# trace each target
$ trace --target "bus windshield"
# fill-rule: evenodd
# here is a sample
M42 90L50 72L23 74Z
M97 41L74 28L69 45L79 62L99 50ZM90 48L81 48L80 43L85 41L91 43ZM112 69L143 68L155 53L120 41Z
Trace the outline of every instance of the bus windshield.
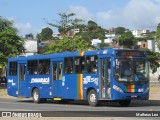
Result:
M124 58L126 59L119 58L121 59L116 59L115 77L115 79L119 82L135 83L145 83L149 81L149 71L148 66L149 68L147 60L141 58L141 59L134 59Z

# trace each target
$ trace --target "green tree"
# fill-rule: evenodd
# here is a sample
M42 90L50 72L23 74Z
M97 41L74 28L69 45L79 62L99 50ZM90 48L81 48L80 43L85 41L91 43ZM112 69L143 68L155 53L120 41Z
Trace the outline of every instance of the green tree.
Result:
M150 63L150 67L152 71L152 73L155 73L157 70L158 67L159 69L160 65L159 63L160 53L151 51L148 49L143 49L146 50L148 57L148 59Z
M53 35L53 32L51 28L45 27L47 28L43 28L40 34L41 35L36 37L40 37L41 40L52 40L53 38L52 33Z
M157 47L160 49L160 22L157 27L156 36Z
M117 34L121 34L125 33L126 29L123 27L117 27L115 30L116 35Z
M85 51L89 49L90 47L91 49L91 45L86 42L86 41L79 37L75 37L72 39L70 40L66 38L68 37L64 37L63 39L58 41L57 44L53 44L46 47L45 54L53 53L57 53L67 51L71 52L74 51Z
M87 40L85 41L91 44L91 40L94 39L98 38L102 40L106 39L105 38L105 32L106 30L97 25L98 24L93 21L88 21L88 23L85 27L86 31L84 32L82 31L76 34L76 36L80 36L83 38L81 39Z
M17 30L13 27L13 23L12 22L5 19L1 17L0 18L0 64L6 65L8 58L19 55L25 51L23 44L24 44L24 40L20 37L17 34Z
M75 18L74 19L75 14L73 13L65 14L67 13L58 13L59 17L60 15L60 20L56 22L58 23L51 23L49 22L48 24L54 27L58 28L58 29L60 33L60 34L65 35L66 35L67 32L72 29L75 28L79 27L81 25L79 23L83 21L83 20Z
M40 33L39 32L36 36L36 37L39 43L40 42L42 41L41 37L42 38Z
M106 47L109 47L110 45L106 43L103 42L99 44L99 47L102 49Z
M119 39L119 44L122 45L127 48L131 48L132 45L133 47L134 43L134 37L132 33L133 32L128 31L128 32L123 33Z
M146 38L148 40L155 40L156 34L156 32L155 31L151 31L153 32L149 32L151 33L147 35Z
M31 39L34 39L34 35L32 33L28 34L30 35Z

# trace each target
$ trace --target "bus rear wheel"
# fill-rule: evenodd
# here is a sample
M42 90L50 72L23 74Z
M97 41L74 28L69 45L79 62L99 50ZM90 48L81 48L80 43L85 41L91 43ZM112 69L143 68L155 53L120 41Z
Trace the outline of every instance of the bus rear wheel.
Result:
M119 103L122 107L126 107L129 106L130 102L132 101L130 100L120 100Z
M40 103L41 101L41 100L38 88L35 88L33 91L32 95L33 99L33 102L36 103Z
M91 90L90 90L87 96L87 99L90 106L94 106L94 107L99 105L99 102L96 91L93 89Z

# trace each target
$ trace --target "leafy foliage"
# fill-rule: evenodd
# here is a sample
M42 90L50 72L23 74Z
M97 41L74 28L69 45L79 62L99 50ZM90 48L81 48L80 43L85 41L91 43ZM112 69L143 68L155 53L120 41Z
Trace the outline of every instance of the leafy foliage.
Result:
M51 28L45 27L47 28L43 28L41 32L42 33L37 34L37 36L36 36L38 40L38 41L51 40L53 39L53 35L52 37L53 32Z
M115 31L116 34L121 34L125 33L126 29L123 27L117 27Z
M105 29L104 29L97 25L98 24L93 21L88 21L88 23L85 27L86 31L84 32L82 31L76 34L76 36L81 36L81 38L85 40L89 43L91 44L91 40L94 39L98 38L102 40L106 39L105 38Z
M150 61L150 66L152 70L152 73L154 73L158 70L156 69L160 67L159 61L158 61L160 57L160 53L156 52L153 52L148 49L146 49L146 50L148 57L149 63Z
M0 18L0 64L6 64L8 59L9 58L14 56L19 55L25 51L24 46L23 48L24 40L20 37L18 36L16 32L18 31L13 27L13 23L12 22L2 18L1 16Z
M156 33L157 32L153 31L148 35L147 35L146 39L149 40L155 40Z
M103 42L99 44L99 47L102 49L106 47L109 47L110 45L106 43Z
M119 44L124 46L128 48L131 48L132 45L133 47L134 43L134 37L132 33L133 32L128 31L128 32L123 33L119 39Z
M80 38L81 37L76 37L70 40L66 38L68 37L64 37L63 40L60 40L56 43L58 44L53 44L48 46L45 51L45 54L54 53L56 53L68 51L70 52L75 51L85 51L92 47L89 43L85 42L86 41Z
M50 25L54 27L58 28L59 32L63 35L67 35L65 34L70 30L74 28L76 28L80 25L78 24L83 21L83 20L75 18L72 18L76 15L73 13L68 13L70 14L62 13L58 13L59 17L60 15L60 19L61 20L57 21L57 24L53 23L47 23Z

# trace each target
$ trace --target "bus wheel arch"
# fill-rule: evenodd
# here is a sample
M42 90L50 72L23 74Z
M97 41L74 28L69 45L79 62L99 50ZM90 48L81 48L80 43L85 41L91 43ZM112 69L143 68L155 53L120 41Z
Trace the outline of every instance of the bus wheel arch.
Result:
M97 93L95 89L91 87L91 89L90 87L87 91L87 99L88 103L90 106L94 106L94 107L99 105L99 102Z

